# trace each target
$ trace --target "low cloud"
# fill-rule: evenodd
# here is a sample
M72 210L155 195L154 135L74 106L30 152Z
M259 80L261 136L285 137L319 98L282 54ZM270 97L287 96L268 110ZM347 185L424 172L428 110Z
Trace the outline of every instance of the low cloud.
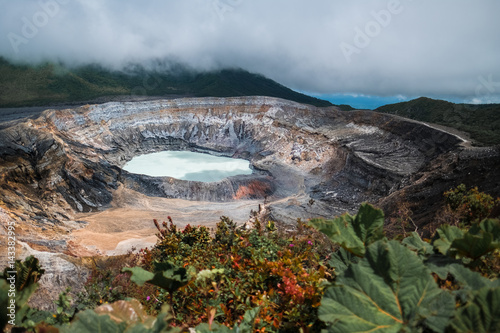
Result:
M294 89L319 94L354 93L368 95L441 96L472 101L500 101L500 39L499 2L495 0L471 1L463 0L421 1L401 0L374 1L366 2L319 0L312 2L301 0L187 0L127 2L118 0L32 0L20 1L0 0L0 55L12 60L26 62L61 61L70 65L96 63L117 69L134 62L148 64L158 60L177 61L200 70L237 67L260 73Z

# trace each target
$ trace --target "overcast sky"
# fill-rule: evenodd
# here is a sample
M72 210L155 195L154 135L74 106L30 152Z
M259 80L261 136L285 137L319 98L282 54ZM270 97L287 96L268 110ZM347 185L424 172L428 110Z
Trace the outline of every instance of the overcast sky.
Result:
M131 62L147 63L152 59L169 59L182 62L198 69L213 69L225 67L239 67L262 74L296 90L319 95L347 94L405 98L425 96L473 102L500 102L500 0L403 0L361 1L343 0L163 0L141 1L107 0L0 0L0 54L7 58L23 61L59 60L73 64L96 62L117 68Z

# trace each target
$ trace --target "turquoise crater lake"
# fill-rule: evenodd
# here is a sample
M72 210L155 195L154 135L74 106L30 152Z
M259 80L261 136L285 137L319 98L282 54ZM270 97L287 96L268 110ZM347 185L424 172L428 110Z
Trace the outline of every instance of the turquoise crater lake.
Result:
M123 169L131 173L142 174L157 177L171 177L182 180L208 182L212 182L219 181L230 176L251 174L252 172L248 161L241 159L236 159L225 157L214 156L209 154L184 151L165 151L161 152L148 154L137 156L125 164Z

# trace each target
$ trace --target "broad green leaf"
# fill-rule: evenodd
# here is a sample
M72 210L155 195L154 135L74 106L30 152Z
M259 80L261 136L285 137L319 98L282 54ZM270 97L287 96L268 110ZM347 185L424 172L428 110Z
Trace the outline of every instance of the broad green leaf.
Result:
M357 264L353 264L341 275L337 277L336 284L326 289L319 311L319 318L328 324L330 332L398 332L404 328L414 328L418 325L424 325L438 332L443 332L454 309L454 301L451 295L437 286L430 272L415 253L396 241L377 241L368 247L364 258Z
M162 312L158 315L154 324L151 330L151 333L169 332L173 333L180 332L180 329L173 327L169 327L168 323L172 318L167 312L165 309L162 309ZM134 332L129 332L132 333Z
M462 287L463 289L468 290L478 290L485 287L496 287L500 286L500 280L496 279L494 280L490 280L487 278L482 276L480 273L472 271L468 268L462 265L458 264L454 264L449 267L449 272Z
M432 245L426 242L424 242L416 232L412 232L409 236L404 239L403 238L402 244L406 245L408 248L414 251L418 254L421 259L426 258L433 254L434 253L434 249Z
M318 312L319 318L327 324L328 328L328 332L382 332L386 333L393 332L399 332L403 324L402 320L393 318L392 315L388 314L370 299L370 297L363 293L348 287L336 286L327 289L324 295Z
M495 288L484 288L476 292L472 300L464 307L458 309L454 318L451 322L451 328L456 332L472 332L477 333L500 332L500 287Z
M475 224L470 228L469 233L474 234L480 234L481 231L490 234L492 237L492 242L491 246L496 249L500 249L500 220L496 219L485 219L479 223L479 225Z
M488 253L492 252L500 247L500 220L486 219L479 224L475 224L465 233L457 227L444 225L437 230L437 236L433 244L442 254L457 255L460 257L466 257L475 260Z
M126 267L121 270L124 272L131 272L130 280L140 286L142 286L147 282L148 282L154 278L155 274L151 272L145 270L139 267L134 267L130 268Z
M120 333L125 332L126 327L126 323L117 323L112 320L108 315L99 315L92 310L87 310L78 314L77 314L75 319L72 322L70 326L64 326L60 329L62 333Z
M121 271L127 272L127 271L132 273L131 280L140 286L144 285L145 282L155 285L168 291L171 293L189 282L186 269L178 267L176 267L169 263L157 263L155 266L155 273L149 272L139 267L128 268L126 267Z
M453 226L445 225L441 225L436 231L436 236L434 240L433 245L439 252L445 255L447 254L452 242L456 239L462 238L464 234L462 230L457 227Z
M493 235L493 238L496 243L500 242L500 220L496 219L484 219L479 225L480 229Z
M160 263L154 263L155 271L155 277L149 282L172 293L179 288L187 284L189 280L186 269L182 267L178 267L170 263L166 262Z
M17 272L16 277L16 289L21 292L24 288L28 287L33 284L40 280L41 276L44 274L45 270L40 267L39 261L36 257L32 256L27 256L24 261L18 260L15 261L15 271ZM7 272L10 270L7 266L3 271L3 276L6 277L8 276Z
M335 273L337 276L342 274L351 264L356 263L358 262L360 258L352 254L343 248L340 248L339 250L332 254L331 258L329 262L329 265L335 268Z
M462 238L456 239L452 242L450 248L449 252L452 254L457 254L461 257L467 257L475 260L488 253L495 251L496 247L493 241L493 235L489 233L482 230L476 234L472 234L468 232L464 234Z
M425 326L433 332L445 332L445 331L454 312L455 308L455 300L448 292L441 290L438 291L434 290L435 297L426 297L418 307L416 317L421 319Z
M257 307L246 311L244 315L242 323L240 324L238 332L244 333L245 332L252 333L253 331L255 321L258 316L260 312L260 307Z
M425 261L425 265L430 269L432 273L434 273L438 275L440 279L445 280L447 279L448 275L454 266L455 265L464 266L461 262L451 257L437 254L430 257Z
M435 273L443 280L447 279L449 275L452 276L456 284L460 286L460 289L453 292L455 296L463 302L466 302L471 296L473 292L486 287L489 288L500 287L500 279L490 280L484 277L479 273L473 271L466 267L459 261L448 256L434 255L429 258L425 261L425 265L434 273Z
M43 322L47 324L53 322L54 317L52 312L48 311L30 308L29 309L25 314L25 318L21 324L22 325L16 324L20 326L27 328L33 327L39 325ZM51 332L52 331L47 331L47 333Z
M331 220L319 219L312 219L309 223L318 230L325 234L332 242L337 243L346 250L357 256L362 257L365 252L365 247L374 242L383 238L383 233L384 215L382 210L375 208L369 204L363 203L358 212L354 217L346 213Z
M353 219L348 213L331 220L319 219L312 219L309 223L318 230L324 234L333 242L338 244L348 251L360 257L364 255L365 251L365 247L363 242L356 234L352 225Z
M356 234L366 246L367 246L374 242L383 238L384 214L382 210L378 209L367 203L363 203L360 207L358 213L354 216L353 227Z

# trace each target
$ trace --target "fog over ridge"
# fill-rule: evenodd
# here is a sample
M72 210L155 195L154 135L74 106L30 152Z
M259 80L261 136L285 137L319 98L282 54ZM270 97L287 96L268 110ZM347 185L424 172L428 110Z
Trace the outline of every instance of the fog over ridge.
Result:
M456 0L430 1L394 0L362 2L318 0L313 3L299 0L192 0L129 2L114 0L38 0L16 1L0 0L0 55L10 60L25 62L60 61L70 65L97 63L113 69L120 69L132 63L138 63L148 66L159 62L179 62L197 70L211 70L223 68L241 68L264 75L296 90L317 94L357 94L383 96L443 96L477 102L500 102L500 33L500 22L497 18L500 8L500 2L493 0L478 1Z

